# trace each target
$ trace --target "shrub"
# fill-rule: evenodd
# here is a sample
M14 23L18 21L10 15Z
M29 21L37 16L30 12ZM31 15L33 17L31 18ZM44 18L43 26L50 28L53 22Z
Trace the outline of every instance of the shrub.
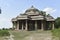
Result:
M10 35L8 31L9 30L0 30L0 36L9 36Z

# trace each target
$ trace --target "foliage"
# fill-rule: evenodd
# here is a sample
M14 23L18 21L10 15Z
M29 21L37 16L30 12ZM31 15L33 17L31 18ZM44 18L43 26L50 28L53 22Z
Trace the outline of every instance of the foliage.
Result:
M55 27L58 28L60 27L60 17L58 17L55 21Z
M51 14L47 14L47 17L51 16L49 15Z
M0 30L0 36L9 36L10 35L8 31L9 30Z
M46 12L42 11L40 11L42 15L46 16Z

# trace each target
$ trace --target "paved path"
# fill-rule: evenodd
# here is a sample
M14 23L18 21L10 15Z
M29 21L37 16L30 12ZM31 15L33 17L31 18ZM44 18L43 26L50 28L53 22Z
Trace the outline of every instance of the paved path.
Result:
M36 33L34 33L27 37L25 37L25 40L52 40L52 36L51 32L47 31L46 32Z

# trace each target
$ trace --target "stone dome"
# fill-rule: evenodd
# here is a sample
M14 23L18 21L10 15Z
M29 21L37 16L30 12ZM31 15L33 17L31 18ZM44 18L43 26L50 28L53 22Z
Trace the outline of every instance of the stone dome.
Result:
M30 11L34 12L38 12L40 11L33 6L30 6L32 7L28 9L24 12L28 13L26 12L32 12Z

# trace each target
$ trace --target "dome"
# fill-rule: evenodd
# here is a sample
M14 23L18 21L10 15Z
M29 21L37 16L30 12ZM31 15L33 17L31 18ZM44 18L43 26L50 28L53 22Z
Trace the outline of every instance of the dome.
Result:
M28 9L24 12L32 12L30 11L34 12L38 12L40 11L33 6L30 6L32 7Z

